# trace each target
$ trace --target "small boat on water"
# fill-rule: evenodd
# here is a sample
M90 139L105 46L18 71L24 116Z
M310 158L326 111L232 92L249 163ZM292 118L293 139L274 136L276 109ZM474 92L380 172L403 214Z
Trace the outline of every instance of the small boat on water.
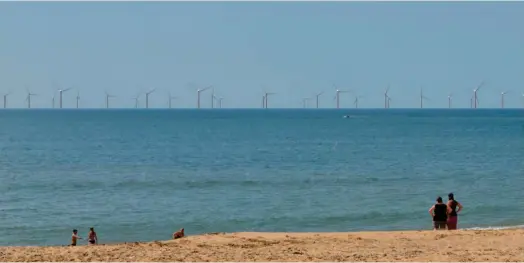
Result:
M350 118L350 115L344 115L343 118Z

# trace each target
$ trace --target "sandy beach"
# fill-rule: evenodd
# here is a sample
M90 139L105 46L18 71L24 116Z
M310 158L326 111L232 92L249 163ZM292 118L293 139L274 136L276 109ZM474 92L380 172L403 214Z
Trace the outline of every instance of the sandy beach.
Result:
M129 243L93 246L64 247L0 247L0 261L7 261L500 261L524 261L524 230L489 230L471 231L413 231L391 232L321 233L219 233L191 236L176 240L139 243Z

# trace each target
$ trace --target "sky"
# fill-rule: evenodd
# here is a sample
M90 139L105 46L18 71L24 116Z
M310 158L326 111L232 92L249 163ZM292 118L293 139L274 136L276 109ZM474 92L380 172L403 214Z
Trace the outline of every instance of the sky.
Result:
M448 107L448 93L453 93L453 107L469 108L473 89L484 80L485 84L478 92L479 108L500 108L502 91L509 91L505 98L506 107L524 107L524 2L310 2L0 2L0 93L12 92L7 99L9 108L26 108L26 87L38 96L32 97L32 107L51 108L52 95L60 88L74 88L63 94L63 108L75 108L77 91L80 96L80 107L105 107L105 91L116 97L110 99L110 107L134 107L134 96L155 88L149 99L150 108L165 108L168 104L168 91L174 96L173 108L195 108L197 103L196 88L214 85L216 97L223 97L223 108L260 108L264 91L277 93L269 97L268 108L301 108L303 100L320 92L320 108L335 108L335 84L339 89L352 91L340 95L340 107L353 108L355 96L360 96L359 108L384 108L384 90L390 85L391 108L420 108L419 97L421 86L425 97L424 108ZM211 94L207 91L202 93L202 107L211 107ZM145 96L141 95L139 107L145 106Z

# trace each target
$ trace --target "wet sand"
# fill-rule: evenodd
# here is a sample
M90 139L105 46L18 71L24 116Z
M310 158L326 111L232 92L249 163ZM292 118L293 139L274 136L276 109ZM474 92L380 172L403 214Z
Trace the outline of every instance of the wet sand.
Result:
M416 231L382 232L328 233L218 233L186 237L181 239L166 241L158 241L143 243L127 243L95 246L61 247L0 247L0 261L441 261L524 261L524 230L449 231ZM98 233L102 239L103 233Z

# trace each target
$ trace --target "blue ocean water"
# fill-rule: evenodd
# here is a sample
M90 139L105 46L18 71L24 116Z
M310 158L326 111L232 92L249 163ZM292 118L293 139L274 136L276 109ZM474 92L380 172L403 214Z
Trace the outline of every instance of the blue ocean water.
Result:
M0 110L0 245L36 245L69 244L72 229L77 228L84 237L89 227L95 227L101 242L164 240L182 226L188 234L211 232L258 231L338 231L432 229L428 210L437 196L453 192L465 208L459 219L459 228L524 225L523 187L524 183L524 111L519 110L284 110ZM351 118L341 118L350 113Z

